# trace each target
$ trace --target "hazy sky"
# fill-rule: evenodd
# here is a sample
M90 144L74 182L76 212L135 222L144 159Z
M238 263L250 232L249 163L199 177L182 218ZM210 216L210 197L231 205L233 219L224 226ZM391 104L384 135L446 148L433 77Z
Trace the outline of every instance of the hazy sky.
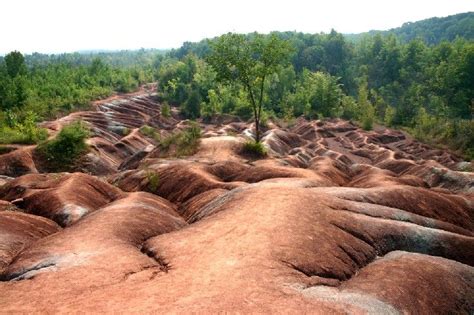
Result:
M373 29L387 29L399 26L405 22L418 20L436 16L445 16L474 10L474 0L344 0L311 1L307 0L220 0L169 0L165 1L139 0L116 0L112 1L96 0L2 0L0 4L0 55L16 49L28 54L35 51L48 53L65 52L92 49L117 49L166 48L179 47L183 41L196 41L231 31L245 33L255 31L266 33L273 30L286 31L293 30L311 33L328 32L332 28L344 33L354 33L367 31Z

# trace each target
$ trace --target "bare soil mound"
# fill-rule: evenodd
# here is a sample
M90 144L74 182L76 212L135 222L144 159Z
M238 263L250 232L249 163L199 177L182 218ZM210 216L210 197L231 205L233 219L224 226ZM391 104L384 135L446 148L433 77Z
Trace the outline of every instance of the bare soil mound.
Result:
M4 312L78 313L203 313L226 312L254 313L385 314L413 313L428 314L471 314L474 310L474 173L466 171L469 165L454 154L419 143L400 131L379 128L375 131L364 131L351 122L338 119L309 121L299 118L291 128L270 124L262 138L268 154L264 159L250 159L242 153L242 146L252 135L252 125L229 117L216 117L200 124L203 134L195 155L162 157L157 150L159 139L186 127L190 123L176 117L161 117L160 106L151 95L136 94L95 102L96 110L74 113L62 119L44 124L54 133L70 120L83 119L92 128L93 136L87 141L92 148L75 173L43 173L32 153L35 147L20 147L0 157L0 201L0 309ZM146 125L155 128L153 134L139 129Z

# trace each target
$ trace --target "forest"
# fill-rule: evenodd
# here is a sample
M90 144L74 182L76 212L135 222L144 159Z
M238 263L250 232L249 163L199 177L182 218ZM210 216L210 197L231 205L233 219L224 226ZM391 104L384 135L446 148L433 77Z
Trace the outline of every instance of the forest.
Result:
M191 119L209 119L218 114L236 115L243 119L250 119L256 115L252 105L253 91L258 95L262 106L259 124L263 127L268 119L278 120L290 124L298 117L303 116L309 119L335 117L353 120L368 130L376 124L403 129L419 139L432 144L450 148L468 159L474 159L474 40L471 27L474 14L459 15L457 20L451 17L414 23L389 32L370 32L356 37L344 35L333 30L329 33L311 34L292 32L275 32L265 35L254 33L243 35L229 34L195 43L186 42L180 48L169 51L149 50L79 54L47 55L36 54L23 56L20 52L12 52L0 59L0 143L37 143L45 138L44 132L36 126L36 122L61 116L71 111L87 108L92 100L105 97L115 92L132 92L143 83L158 81L158 95L164 103L179 107L182 115ZM241 47L248 58L258 61L253 66L259 74L245 81L235 69L223 76L226 59L217 58L229 56L229 47ZM427 32L448 21L453 34ZM265 56L265 52L280 52L271 67L267 67Z

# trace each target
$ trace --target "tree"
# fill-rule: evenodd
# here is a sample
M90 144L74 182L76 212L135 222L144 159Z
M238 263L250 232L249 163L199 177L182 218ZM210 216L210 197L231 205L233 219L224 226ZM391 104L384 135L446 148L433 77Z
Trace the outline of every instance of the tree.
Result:
M331 116L340 103L343 95L341 88L341 84L338 83L339 78L334 77L329 74L321 72L314 73L306 73L308 84L307 93L310 97L311 112L317 112L327 117Z
M19 52L17 51L13 51L6 55L4 59L5 61L6 66L8 75L12 78L14 78L19 75L25 74L26 70L26 68L25 63L23 55Z
M282 40L275 35L265 36L258 34L253 34L247 37L240 34L229 33L217 39L211 46L212 52L208 58L208 63L213 67L217 74L217 80L228 83L237 80L245 87L253 110L253 115L255 123L255 140L257 143L261 141L260 126L265 84L265 80L271 75L277 71L278 66L287 62L289 57L290 47L286 41Z
M363 129L368 130L372 129L375 116L375 110L373 106L370 102L368 98L368 94L367 83L366 78L363 79L359 86L358 97L358 102L360 114L359 118L362 123Z
M199 93L195 90L193 90L190 94L189 98L187 100L183 105L184 106L183 111L184 114L188 117L194 119L199 117L200 115L200 97Z

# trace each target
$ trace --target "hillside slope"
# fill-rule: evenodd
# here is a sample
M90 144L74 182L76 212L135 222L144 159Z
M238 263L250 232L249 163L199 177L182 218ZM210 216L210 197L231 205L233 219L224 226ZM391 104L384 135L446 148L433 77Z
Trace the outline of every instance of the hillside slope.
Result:
M347 39L357 40L366 35L373 35L377 34L388 35L392 34L397 36L402 42L408 42L415 39L420 38L428 44L433 45L440 43L442 41L452 41L457 37L461 37L470 40L474 40L474 12L468 12L444 17L435 17L423 20L412 22L406 22L400 27L394 28L389 30L383 31L374 30L367 32L355 34L346 34Z
M200 123L203 135L196 153L187 157L166 156L154 138L139 131L144 124L157 128L162 137L185 128L190 123L173 112L169 119L161 115L161 105L151 96L143 94L97 102L95 111L74 113L62 119L44 124L54 133L71 120L81 119L89 124L95 135L88 140L92 150L73 173L41 173L41 161L35 160L34 147L24 147L0 156L0 174L6 175L0 188L0 309L4 312L67 312L116 313L120 312L199 313L221 312L336 313L470 313L474 308L474 173L458 171L467 164L448 152L432 148L411 139L401 132L383 128L368 132L345 120L297 120L292 127L269 123L263 141L269 152L267 159L254 160L241 152L242 144L252 133L252 125L231 117L216 117L209 123ZM124 127L131 131L123 136Z

